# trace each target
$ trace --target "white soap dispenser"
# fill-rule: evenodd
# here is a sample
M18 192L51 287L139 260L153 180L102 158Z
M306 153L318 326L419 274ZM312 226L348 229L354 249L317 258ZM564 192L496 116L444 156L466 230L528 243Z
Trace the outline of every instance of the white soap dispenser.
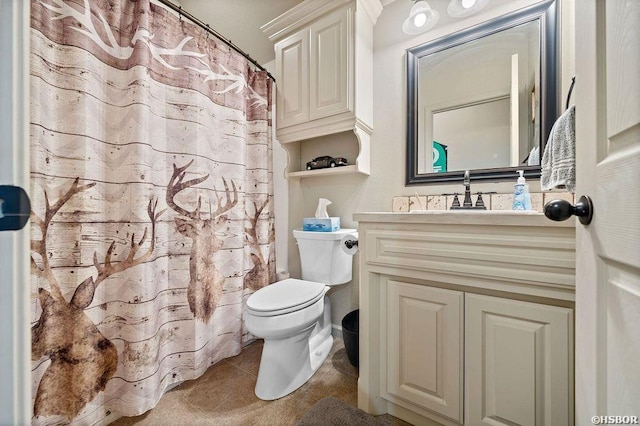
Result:
M512 206L513 210L531 210L531 197L529 192L529 188L524 177L524 170L518 170L519 176L515 185L514 183L514 191L513 202Z

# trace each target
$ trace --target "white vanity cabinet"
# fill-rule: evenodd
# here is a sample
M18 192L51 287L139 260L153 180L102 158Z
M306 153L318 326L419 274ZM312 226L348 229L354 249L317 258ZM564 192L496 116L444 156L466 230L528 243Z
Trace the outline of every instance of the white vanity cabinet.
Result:
M382 10L380 0L306 0L262 27L263 32L275 43L276 113L276 137L288 153L289 161L286 173L288 177L295 178L327 173L356 172L370 174L369 148L373 117L373 26ZM312 158L305 158L305 152L320 152L304 144L322 144L321 137L344 132L351 132L354 148L347 153L356 153L355 157L350 155L349 166L328 170L305 171L304 163ZM346 156L346 153L332 152L324 155Z
M386 285L388 293L386 298L388 309L386 325L387 357L387 390L386 397L391 401L400 401L405 400L453 419L462 420L462 416L463 322L463 292L412 284L397 280L387 280Z
M356 213L353 218L359 222L360 340L360 374L358 386L358 406L366 411L376 414L388 413L417 425L438 423L448 425L573 425L573 315L575 267L575 228L573 223L548 221L542 214L505 212L445 212L421 213Z
M572 403L570 399L572 383L573 314L571 309L561 307L466 293L465 299L465 379L466 425L568 425L573 423Z

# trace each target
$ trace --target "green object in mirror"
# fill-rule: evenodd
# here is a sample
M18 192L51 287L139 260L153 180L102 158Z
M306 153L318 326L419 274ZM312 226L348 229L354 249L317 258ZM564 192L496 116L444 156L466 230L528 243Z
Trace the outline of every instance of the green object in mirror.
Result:
M433 173L442 173L447 172L447 154L448 156L447 146L437 142L438 141L433 141Z

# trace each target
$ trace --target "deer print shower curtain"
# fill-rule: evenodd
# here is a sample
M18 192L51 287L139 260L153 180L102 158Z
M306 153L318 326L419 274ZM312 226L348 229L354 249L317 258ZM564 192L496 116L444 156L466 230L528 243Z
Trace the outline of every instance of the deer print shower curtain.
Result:
M110 415L136 416L153 407L167 389L177 382L196 378L218 360L238 354L251 338L243 324L244 303L249 294L275 280L271 152L271 80L263 73L252 70L246 59L197 26L150 0L34 0L31 4L31 39L32 263L32 376L34 424L95 424Z

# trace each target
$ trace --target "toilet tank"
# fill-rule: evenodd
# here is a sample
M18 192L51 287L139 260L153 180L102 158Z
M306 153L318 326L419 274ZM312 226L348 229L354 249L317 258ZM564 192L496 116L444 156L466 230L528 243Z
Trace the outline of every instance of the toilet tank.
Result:
M342 230L331 232L317 232L297 230L293 230L294 237L296 238L301 260L302 279L312 281L319 282L329 285L336 285L348 282L352 280L353 256L346 253L342 250L340 244L343 237L348 234L352 234L357 235L357 230L353 229L340 229Z

